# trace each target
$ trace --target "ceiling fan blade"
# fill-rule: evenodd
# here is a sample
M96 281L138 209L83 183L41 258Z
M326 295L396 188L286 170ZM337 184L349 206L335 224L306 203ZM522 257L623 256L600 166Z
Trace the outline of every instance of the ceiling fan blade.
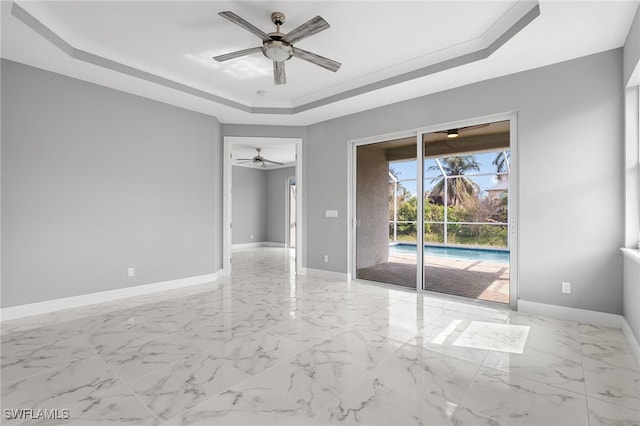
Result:
M274 161L265 159L263 159L262 162L265 163L269 163L279 165L284 165L284 163Z
M235 164L244 164L248 163L252 161L250 158L249 160L243 161L239 161Z
M293 53L295 57L305 60L314 64L320 66L329 70L335 72L341 67L341 63L302 49L297 48L293 47Z
M316 16L305 23L294 29L287 34L283 37L283 41L289 44L293 44L299 41L312 35L327 29L331 26L321 17Z
M274 68L274 83L277 85L282 85L286 83L285 67L285 63L283 62L275 62L274 60L273 64Z
M239 161L251 161L254 159L252 158L240 158L235 160Z
M239 26L256 35L264 41L270 41L271 39L267 34L247 21L230 11L225 11L218 14Z
M220 55L213 57L216 61L221 62L256 53L261 52L263 47L255 47L238 51Z

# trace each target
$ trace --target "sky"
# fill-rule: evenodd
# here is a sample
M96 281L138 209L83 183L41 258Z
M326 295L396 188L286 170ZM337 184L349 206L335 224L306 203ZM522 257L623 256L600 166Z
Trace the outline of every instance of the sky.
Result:
M481 170L477 172L471 171L464 174L468 176L479 185L482 190L496 186L496 176L471 176L475 173L495 173L497 167L492 163L496 156L495 152L474 154L476 160ZM390 163L390 167L394 169L405 187L410 191L412 195L416 195L416 160L396 162ZM425 191L427 191L441 179L441 173L437 170L427 170L432 166L436 166L435 160L431 159L425 159ZM437 179L432 181L432 177Z

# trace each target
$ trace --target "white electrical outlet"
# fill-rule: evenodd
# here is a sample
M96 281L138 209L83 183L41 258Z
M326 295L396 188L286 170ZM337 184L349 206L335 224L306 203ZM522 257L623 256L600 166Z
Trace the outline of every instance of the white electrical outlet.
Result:
M324 255L323 258L324 263L328 263L329 261L329 257L328 255Z
M562 293L565 294L570 294L571 292L571 283L569 282L562 282Z
M128 277L134 277L135 275L135 268L133 267L129 267L127 270Z

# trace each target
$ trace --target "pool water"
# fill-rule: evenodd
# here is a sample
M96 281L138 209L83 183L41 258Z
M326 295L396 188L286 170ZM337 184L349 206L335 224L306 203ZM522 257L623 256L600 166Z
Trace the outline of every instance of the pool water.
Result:
M502 263L509 263L509 250L479 249L433 246L425 245L425 255L429 256L469 260L473 260ZM416 254L416 244L409 244L401 243L399 244L390 245L390 253L395 254Z

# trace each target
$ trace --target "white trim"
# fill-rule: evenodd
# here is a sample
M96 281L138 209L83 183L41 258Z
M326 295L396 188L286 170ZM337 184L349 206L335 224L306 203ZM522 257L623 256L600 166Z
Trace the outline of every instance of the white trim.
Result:
M627 257L633 261L640 263L640 249L621 248L622 253Z
M225 276L229 276L232 271L231 257L232 243L232 196L231 192L232 184L232 158L231 143L227 143L226 138L223 138L223 180L222 203L223 212L222 217L223 224L222 241L222 269Z
M633 332L633 331L627 321L626 318L622 317L622 330L629 344L631 350L634 355L639 366L640 366L640 342Z
M318 277L331 280L350 281L351 275L347 273L336 272L310 268L302 268L302 274L305 275Z
M264 247L274 247L285 248L287 244L274 242L269 242L263 241L263 242L241 243L231 245L233 250L238 249L244 249Z
M164 291L177 289L190 286L204 284L216 281L220 275L218 271L215 273L178 279L135 286L81 295L4 308L0 310L0 317L3 321L16 319L36 315L101 303L126 298Z
M608 313L561 306L528 301L522 299L518 301L518 311L523 313L541 315L561 319L596 325L604 326L618 329L622 328L622 315Z

